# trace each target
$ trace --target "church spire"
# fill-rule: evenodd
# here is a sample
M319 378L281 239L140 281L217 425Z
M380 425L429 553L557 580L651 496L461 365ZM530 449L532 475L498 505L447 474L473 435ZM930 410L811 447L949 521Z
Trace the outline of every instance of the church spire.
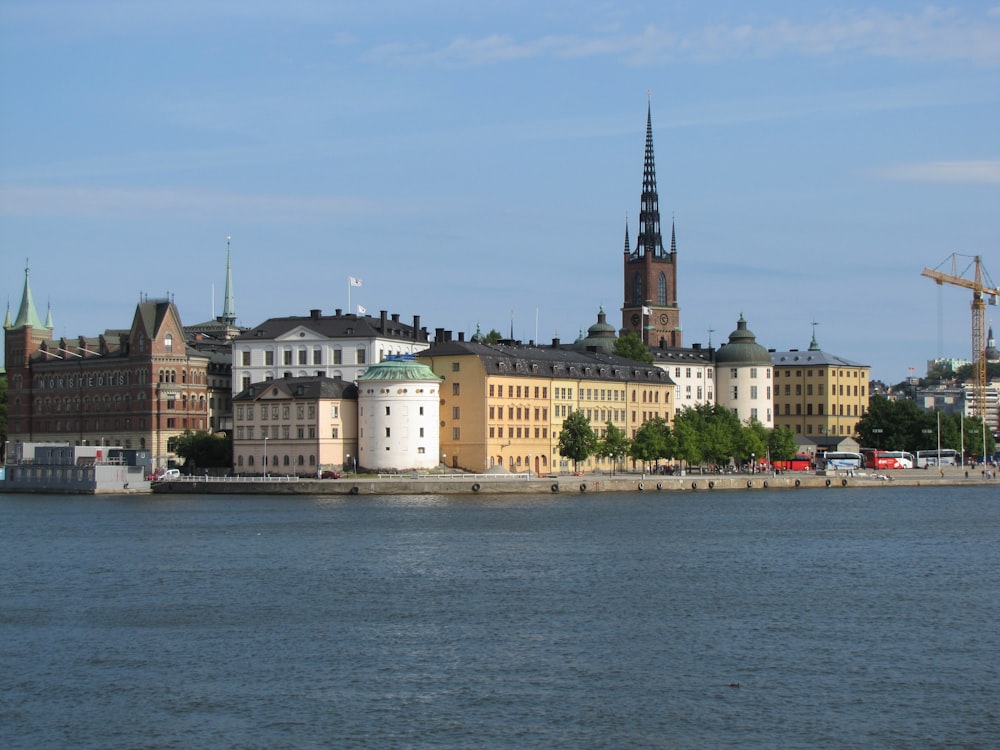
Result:
M39 317L35 308L29 282L30 270L26 265L24 286L19 311L11 329L17 329L30 326L31 328L41 329L45 327Z
M625 227L624 246L624 253L627 258L630 254L629 229L627 215L626 217Z
M642 195L639 222L640 226L636 252L638 256L649 255L653 257L666 257L666 252L663 246L660 228L660 217L655 172L651 117L651 101L648 105Z
M227 256L224 307L221 315L218 321L231 325L235 324L236 317L231 268L231 236L227 235Z

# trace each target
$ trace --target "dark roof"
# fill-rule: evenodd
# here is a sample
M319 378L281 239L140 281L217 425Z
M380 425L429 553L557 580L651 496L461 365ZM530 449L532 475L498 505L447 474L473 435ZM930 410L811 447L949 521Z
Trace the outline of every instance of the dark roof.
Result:
M414 356L418 359L429 357L466 356L471 355L479 357L488 373L492 374L500 372L510 375L586 379L625 382L643 381L673 384L672 380L663 369L653 364L644 363L605 353L558 348L458 341L448 341L436 344Z
M277 379L255 383L233 397L233 401L255 401L265 399L304 399L308 400L329 399L357 399L357 387L352 383L344 381L340 378L330 378L323 376L306 376Z
M782 352L774 351L770 352L771 363L775 366L804 366L808 365L821 366L868 367L862 364L819 350L811 350L805 351L791 350Z
M259 325L240 334L235 340L239 342L262 339L267 340L278 338L299 327L304 327L325 338L392 338L427 342L428 338L427 330L421 328L415 331L414 326L400 322L397 315L389 316L383 311L380 317L360 316L353 314L338 314L327 316L320 315L318 310L309 315L270 318ZM414 318L418 325L419 318Z

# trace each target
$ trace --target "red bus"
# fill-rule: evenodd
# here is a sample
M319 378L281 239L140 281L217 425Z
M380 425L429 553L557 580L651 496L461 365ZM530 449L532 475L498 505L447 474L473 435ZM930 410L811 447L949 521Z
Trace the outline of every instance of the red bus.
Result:
M915 461L913 454L903 451L895 451L872 449L862 449L861 453L864 457L864 467L870 469L881 469L885 470L898 469L909 469L914 467Z
M813 457L807 454L798 454L793 459L784 461L773 461L774 468L783 471L809 471L814 469Z

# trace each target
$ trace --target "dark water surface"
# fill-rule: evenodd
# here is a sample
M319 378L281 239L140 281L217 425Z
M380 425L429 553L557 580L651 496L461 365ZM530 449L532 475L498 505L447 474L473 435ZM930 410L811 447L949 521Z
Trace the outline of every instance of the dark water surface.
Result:
M506 497L266 498L173 497L111 498L0 495L0 746L7 748L568 748L719 747L1000 748L1000 495L997 488L846 490Z

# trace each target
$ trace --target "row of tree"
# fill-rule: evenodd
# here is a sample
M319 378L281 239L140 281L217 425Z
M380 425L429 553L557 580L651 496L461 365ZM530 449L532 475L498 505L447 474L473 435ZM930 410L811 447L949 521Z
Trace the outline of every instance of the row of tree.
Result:
M960 414L947 414L936 411L923 411L911 400L890 400L883 396L871 396L868 411L858 423L857 428L863 446L888 450L912 451L937 448L940 428L940 447L963 451L966 456L976 457L991 456L996 452L996 442L991 431L981 419L966 417Z
M672 426L660 417L645 422L631 439L612 422L607 422L601 436L597 434L582 411L573 412L564 421L559 437L559 454L574 462L574 468L592 456L608 459L616 465L627 457L638 463L645 469L656 466L660 460L670 459L690 466L727 465L733 461L741 465L768 458L772 461L793 459L797 449L793 433L786 427L767 429L756 419L742 425L734 412L722 406L711 404L685 408L676 414Z

